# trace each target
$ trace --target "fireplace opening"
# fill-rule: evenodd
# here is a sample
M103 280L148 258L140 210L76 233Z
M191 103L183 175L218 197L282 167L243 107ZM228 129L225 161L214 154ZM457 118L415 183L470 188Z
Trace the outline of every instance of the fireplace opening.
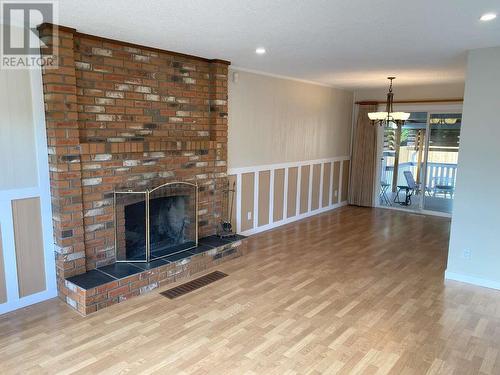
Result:
M115 191L115 245L117 261L129 261L144 262L173 255L197 246L198 237L197 228L197 185L183 182L176 182L162 185L151 190L139 191Z
M125 260L139 260L146 259L146 225L145 214L146 210L145 201L129 204L124 207L125 215L124 213L125 225Z

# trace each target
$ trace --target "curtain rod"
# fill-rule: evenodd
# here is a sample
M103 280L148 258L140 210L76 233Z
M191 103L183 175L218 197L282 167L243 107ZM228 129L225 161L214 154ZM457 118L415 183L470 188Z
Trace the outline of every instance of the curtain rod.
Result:
M448 98L446 99L426 99L396 100L392 103L399 104L416 104L423 103L421 104L430 103L435 103L458 102L463 102L463 98ZM366 101L356 101L355 104L364 105L372 105L385 104L386 102L387 101L368 100Z

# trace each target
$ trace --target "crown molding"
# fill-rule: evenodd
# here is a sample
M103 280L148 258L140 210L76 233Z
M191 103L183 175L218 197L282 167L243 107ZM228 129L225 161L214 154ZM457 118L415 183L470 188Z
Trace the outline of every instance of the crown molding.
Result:
M236 66L232 66L229 68L233 71L238 71L250 73L275 78L293 81L303 83L315 85L325 87L332 88L340 90L353 92L354 91L332 85L320 82L309 80L302 79L295 77L270 73L262 71L244 68Z

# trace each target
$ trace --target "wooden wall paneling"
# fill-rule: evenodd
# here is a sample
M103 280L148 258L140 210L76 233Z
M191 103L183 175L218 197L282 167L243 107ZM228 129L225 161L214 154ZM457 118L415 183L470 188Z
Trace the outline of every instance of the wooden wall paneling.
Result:
M262 226L268 224L269 222L270 198L270 171L269 170L265 171L259 171L259 181L258 204L258 226Z
M298 177L298 167L290 167L288 170L288 175L287 198L287 219L296 215L297 207L297 199Z
M324 207L328 206L330 203L330 191L331 169L332 163L329 162L324 164L323 176L322 193L322 202L321 206Z
M306 165L301 167L300 190L300 214L308 212L309 208L309 192L310 166Z
M40 204L40 199L37 197L14 200L12 202L12 206L17 272L19 292L19 296L23 297L44 291L46 288L45 267L43 243Z
M283 219L284 194L285 169L276 169L274 172L274 198L273 202L274 206L273 209L273 222L279 221Z
M252 171L252 173L243 173L241 179L242 179L241 194L241 231L249 230L253 228L254 206L254 187L255 175ZM248 217L248 212L252 213L249 219Z
M339 161L335 161L333 167L333 174L332 195L332 203L335 204L339 203L340 195L340 176L341 162Z
M312 187L311 206L311 210L315 210L319 208L320 203L319 201L320 197L320 193L321 185L320 187L321 175L321 164L314 164L313 166Z
M350 175L350 161L345 159L342 163L342 184L341 201L343 202L347 200L348 198L348 194Z

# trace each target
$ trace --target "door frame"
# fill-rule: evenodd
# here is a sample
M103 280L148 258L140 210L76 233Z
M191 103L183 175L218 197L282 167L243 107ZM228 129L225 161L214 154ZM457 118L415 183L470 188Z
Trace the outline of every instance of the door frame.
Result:
M427 112L426 131L424 145L423 181L425 182L427 178L427 155L429 143L430 117L433 114L462 113L464 106L460 103L431 104L427 103L416 103L414 104L393 104L394 111L413 112ZM375 203L375 207L402 211L451 218L452 214L435 211L425 210L423 207L424 203L424 199L421 200L418 208L411 209L393 206L389 206L381 205L379 196L380 186L381 161L382 157L384 137L383 129L380 125L377 134L377 161L375 169L374 194L373 199ZM379 104L377 111L384 111L386 104Z

